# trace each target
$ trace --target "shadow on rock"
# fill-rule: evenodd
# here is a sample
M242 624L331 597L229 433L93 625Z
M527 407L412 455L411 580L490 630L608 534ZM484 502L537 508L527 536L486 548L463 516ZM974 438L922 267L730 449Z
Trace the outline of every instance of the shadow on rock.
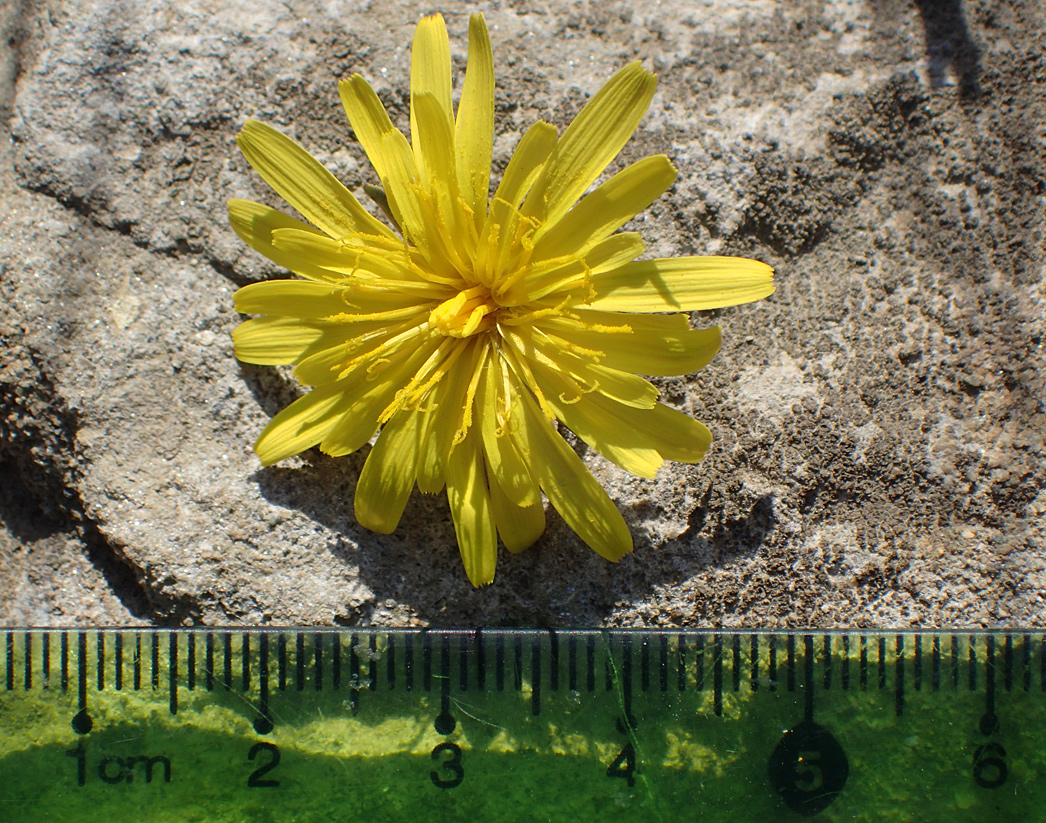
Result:
M546 507L548 523L545 535L528 551L513 556L500 546L495 583L475 590L464 575L452 521L445 494L425 495L414 490L398 529L391 535L374 534L356 524L351 506L358 476L370 448L366 448L349 457L336 460L307 452L305 465L294 468L268 467L252 476L263 496L274 505L298 510L335 535L327 545L333 561L358 569L358 577L380 604L390 599L406 607L413 618L434 627L495 626L569 627L601 625L613 611L657 587L688 579L707 567L757 552L774 521L770 498L755 501L748 516L722 521L710 539L683 537L659 548L637 542L637 550L618 564L609 563L582 543L551 508ZM348 606L345 613L333 616L333 623L350 626L371 624L375 605Z

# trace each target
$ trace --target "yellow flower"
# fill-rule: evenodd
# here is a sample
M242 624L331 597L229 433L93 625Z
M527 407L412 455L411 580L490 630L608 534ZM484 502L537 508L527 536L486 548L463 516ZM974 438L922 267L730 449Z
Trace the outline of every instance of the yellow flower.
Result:
M305 218L306 223L257 203L235 199L229 203L231 226L252 248L305 279L249 284L234 295L239 312L260 315L234 330L236 356L245 363L295 365L294 375L312 390L279 413L262 432L254 448L265 465L317 446L331 456L351 454L379 433L355 489L355 514L360 525L383 534L395 530L414 485L427 494L446 489L465 571L476 587L494 578L498 535L511 553L530 547L545 530L543 494L573 530L600 555L615 562L632 549L632 538L620 512L555 428L558 420L620 468L651 479L665 460L697 462L712 439L704 425L658 402L659 390L642 376L680 375L701 369L719 349L719 328L691 329L685 313L754 301L772 293L772 268L750 259L697 257L635 261L645 249L638 233L616 231L660 196L677 175L666 156L645 157L585 194L630 138L651 101L657 79L635 62L618 71L563 132L538 121L522 137L492 198L488 198L494 124L494 71L489 37L482 14L470 17L468 66L454 115L449 40L441 15L421 19L412 43L410 142L392 124L375 92L358 73L340 84L341 99L355 134L381 179L383 190L368 189L395 228L377 219L301 146L271 127L250 120L236 139L247 160L272 188Z

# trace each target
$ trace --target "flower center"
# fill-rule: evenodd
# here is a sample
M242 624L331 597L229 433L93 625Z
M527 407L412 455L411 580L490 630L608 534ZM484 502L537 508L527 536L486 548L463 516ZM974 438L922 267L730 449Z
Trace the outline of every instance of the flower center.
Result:
M442 302L431 311L429 321L444 336L463 338L494 328L496 314L501 307L495 301L486 286L479 284L458 293L453 297Z

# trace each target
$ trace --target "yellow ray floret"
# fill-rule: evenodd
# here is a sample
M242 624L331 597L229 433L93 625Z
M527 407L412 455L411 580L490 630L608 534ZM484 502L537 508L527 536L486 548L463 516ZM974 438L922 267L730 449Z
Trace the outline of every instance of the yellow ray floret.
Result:
M657 79L637 62L623 67L597 92L562 133L539 121L524 134L491 196L495 64L483 15L470 17L467 67L455 112L449 35L440 14L421 19L411 48L410 140L396 129L376 93L358 73L338 85L343 108L382 186L366 189L393 225L382 222L300 145L271 127L250 120L236 139L249 164L304 220L247 200L229 202L230 223L251 248L304 279L266 281L244 287L234 295L237 311L255 315L233 333L236 356L246 363L293 366L296 379L313 389L271 419L254 446L264 465L316 447L334 457L358 451L376 436L355 489L355 517L367 529L390 534L399 523L415 486L425 494L446 490L464 569L473 586L493 581L499 540L512 553L538 542L545 528L545 500L598 555L615 562L633 549L631 536L620 512L558 430L561 425L622 469L652 479L666 461L698 462L711 446L711 433L701 423L660 403L658 389L643 377L688 374L705 367L721 346L720 328L691 329L688 312L755 302L773 292L771 267L757 261L730 257L690 257L644 260L640 234L619 230L672 186L677 173L667 156L647 156L591 189L635 131L654 94Z

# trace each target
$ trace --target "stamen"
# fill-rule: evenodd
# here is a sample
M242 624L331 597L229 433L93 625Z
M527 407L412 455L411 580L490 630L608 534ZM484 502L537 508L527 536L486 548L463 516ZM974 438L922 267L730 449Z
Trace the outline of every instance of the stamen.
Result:
M459 292L441 303L432 310L429 317L429 323L445 336L463 338L471 336L479 332L493 330L495 323L495 315L501 308L492 298L488 289L481 284Z
M326 322L343 323L350 323L366 321L374 321L391 322L406 318L413 318L424 314L426 307L410 306L400 309L366 313L360 313L342 312L327 316L323 318Z
M379 357L367 366L366 371L368 375L367 380L372 381L378 377L382 371L384 371L388 364L392 362L391 359L383 357Z
M568 297L556 306L539 309L520 308L514 307L500 314L498 320L499 325L513 326L533 323L533 321L547 317L557 317L563 315L568 315L567 308L571 303Z

